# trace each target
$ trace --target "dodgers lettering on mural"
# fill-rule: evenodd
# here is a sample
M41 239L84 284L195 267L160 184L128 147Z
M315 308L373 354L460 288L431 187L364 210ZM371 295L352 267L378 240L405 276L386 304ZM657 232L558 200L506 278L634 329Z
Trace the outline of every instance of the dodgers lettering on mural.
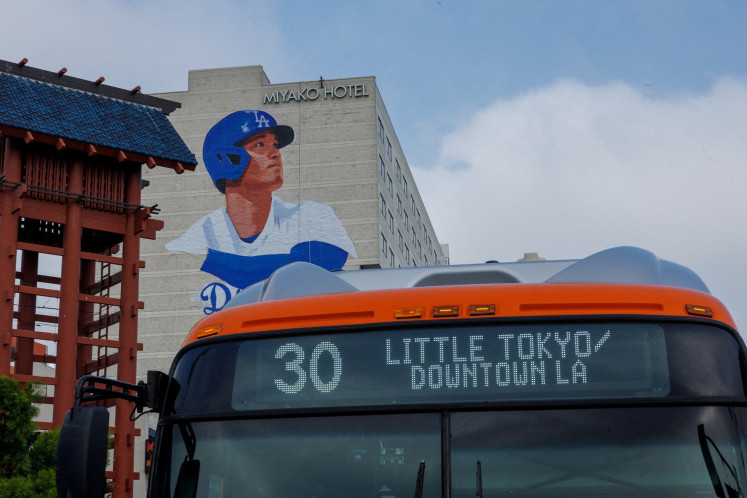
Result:
M307 199L297 203L285 202L275 194L283 184L283 158L281 150L293 142L295 134L291 127L278 124L272 115L260 110L245 110L235 112L223 118L208 131L203 146L203 162L216 188L225 198L225 205L195 222L184 234L165 245L170 253L181 252L206 256L200 270L214 276L235 289L242 289L268 277L275 269L295 261L306 261L330 270L341 269L349 256L357 257L354 245L331 207ZM232 296L224 284L212 283L202 290L201 297L208 305L202 310L207 314L220 309Z

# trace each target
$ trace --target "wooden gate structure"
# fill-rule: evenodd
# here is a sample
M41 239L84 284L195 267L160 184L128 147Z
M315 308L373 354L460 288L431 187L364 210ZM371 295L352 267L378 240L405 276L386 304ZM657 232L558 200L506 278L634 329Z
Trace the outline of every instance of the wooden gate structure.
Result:
M42 430L61 425L66 412L73 406L76 380L86 374L103 375L135 383L137 355L142 346L137 341L138 312L144 305L138 299L138 273L144 266L139 253L140 238L154 239L164 222L150 218L158 209L141 205L141 166L171 168L177 173L194 169L196 160L166 117L178 107L177 103L141 94L139 87L128 90L103 85L103 77L93 82L66 76L65 71L51 72L28 67L25 59L17 64L0 60L0 375L11 376L23 383L33 381L48 385L46 403L52 405L52 421L39 424ZM140 477L134 470L134 439L136 435L130 402L116 401L112 429L115 434L112 485L113 497L132 496L133 480ZM54 353L40 356L36 341L50 341ZM38 375L40 365L54 364L53 375ZM52 303L52 312L45 310Z

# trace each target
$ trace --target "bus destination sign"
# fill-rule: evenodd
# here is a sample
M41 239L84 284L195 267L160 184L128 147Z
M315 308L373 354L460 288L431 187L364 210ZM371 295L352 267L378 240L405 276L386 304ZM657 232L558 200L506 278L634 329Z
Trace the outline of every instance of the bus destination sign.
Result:
M670 392L664 331L651 323L599 323L432 327L318 335L304 335L248 340L239 347L232 401L233 409L255 410L328 406L365 406L430 403L437 404L536 399L561 399L665 396Z

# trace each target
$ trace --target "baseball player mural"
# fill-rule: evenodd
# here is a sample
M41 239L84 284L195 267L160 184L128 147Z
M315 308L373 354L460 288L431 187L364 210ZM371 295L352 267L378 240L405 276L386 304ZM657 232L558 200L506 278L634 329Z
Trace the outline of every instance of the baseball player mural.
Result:
M283 184L283 161L281 149L293 142L295 134L291 127L278 124L270 114L257 110L246 110L232 113L221 120L210 129L205 138L203 148L203 161L216 187L225 197L226 205L200 219L178 238L166 244L166 249L172 253L183 252L206 256L201 269L240 290L267 277L277 268L294 261L308 261L329 270L341 269L349 256L357 257L353 244L330 206L311 201L288 204L274 194Z

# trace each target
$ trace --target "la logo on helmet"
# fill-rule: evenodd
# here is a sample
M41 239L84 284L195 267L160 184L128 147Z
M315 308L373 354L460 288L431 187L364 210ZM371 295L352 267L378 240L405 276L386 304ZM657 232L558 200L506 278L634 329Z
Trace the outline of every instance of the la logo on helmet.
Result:
M255 116L255 120L257 124L257 128L266 128L272 125L270 123L263 112L260 116L256 110L253 112Z

